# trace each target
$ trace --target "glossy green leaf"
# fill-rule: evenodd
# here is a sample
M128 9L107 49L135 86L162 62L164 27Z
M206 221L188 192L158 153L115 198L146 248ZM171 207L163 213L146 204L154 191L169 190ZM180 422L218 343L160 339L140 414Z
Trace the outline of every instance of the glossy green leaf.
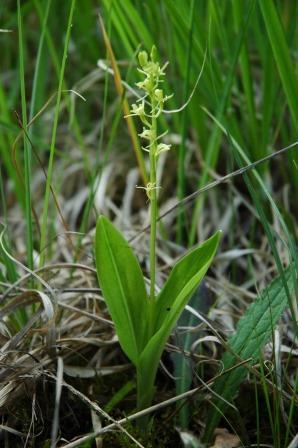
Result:
M200 245L191 250L179 260L172 270L162 290L158 296L155 308L155 328L157 332L167 321L169 325L176 322L180 315L190 296L194 291L205 274L211 263L216 251L220 238L221 232L219 231L210 238Z
M201 245L190 251L175 265L164 287L158 296L154 309L155 323L155 332L149 341L141 355L138 370L138 378L139 408L147 407L151 402L154 390L154 381L160 358L165 345L170 334L179 317L188 301L190 296L203 278L211 263L215 254L219 241L221 232L218 232Z
M114 323L121 347L126 354L135 365L138 363L138 357L144 346L144 339L145 335L148 310L148 301L143 276L138 262L126 240L107 218L101 216L97 219L95 242L95 254L96 266L99 283L101 288L111 316Z

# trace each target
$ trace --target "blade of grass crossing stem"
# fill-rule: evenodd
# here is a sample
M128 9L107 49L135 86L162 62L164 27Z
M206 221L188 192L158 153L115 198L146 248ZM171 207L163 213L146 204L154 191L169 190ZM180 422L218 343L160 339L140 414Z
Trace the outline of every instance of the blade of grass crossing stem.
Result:
M45 196L44 201L42 215L41 231L40 246L40 266L43 266L45 261L45 249L46 245L47 225L49 208L49 204L50 188L52 180L53 168L55 151L56 137L58 125L60 107L64 74L70 38L72 23L73 16L76 0L72 0L71 3L69 12L68 21L64 46L62 61L59 78L59 82L54 117L50 150L50 155L48 165Z
M220 102L217 108L216 117L221 120L227 105L230 95L237 64L250 19L255 5L255 0L249 1L249 8L247 13L244 17L242 26L236 43L234 52L225 84L223 90ZM199 188L205 185L209 177L208 170L215 167L218 156L221 138L219 129L214 128L209 141L206 153L206 161L205 159L206 166L203 170L198 187ZM191 225L189 240L189 245L193 246L196 235L197 223L204 200L202 195L196 202Z
M31 148L24 134L23 142L24 140L24 158L25 180L25 205L26 227L26 238L27 260L28 267L31 271L33 268L33 233L32 224L31 201ZM20 80L21 93L22 115L22 123L25 130L27 127L27 117L25 83L24 53L24 45L23 47L24 39L22 25L22 14L20 0L17 1L18 23L19 49L19 58Z
M186 171L185 163L186 149L185 145L187 128L187 112L185 108L182 113L180 133L181 137L181 144L179 148L178 159L178 200L182 200L184 198L186 190L186 180L185 169ZM184 90L183 103L186 103L189 91L190 73L191 64L192 44L192 39L194 23L195 0L192 0L190 8L189 25L189 32L187 54L187 62L184 86ZM178 220L178 227L177 240L178 244L181 244L183 239L183 234L185 227L185 215L183 207L179 209Z

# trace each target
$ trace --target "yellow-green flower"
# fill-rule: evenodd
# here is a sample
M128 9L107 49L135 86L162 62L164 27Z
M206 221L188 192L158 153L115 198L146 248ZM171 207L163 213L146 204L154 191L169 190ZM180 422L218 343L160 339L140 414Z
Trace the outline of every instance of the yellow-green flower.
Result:
M171 145L169 144L161 143L157 145L156 156L157 156L163 152L169 151L171 149Z
M142 133L138 134L141 138L151 141L153 138L154 140L154 134L152 130L150 129L143 128L143 129Z
M144 100L138 104L132 104L131 113L131 115L140 116L146 115L145 114L145 105Z

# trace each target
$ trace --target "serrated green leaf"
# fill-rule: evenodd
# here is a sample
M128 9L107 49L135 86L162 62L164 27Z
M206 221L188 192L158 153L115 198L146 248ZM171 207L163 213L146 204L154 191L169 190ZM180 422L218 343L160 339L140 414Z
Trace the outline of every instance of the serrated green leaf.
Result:
M269 286L265 288L256 300L248 309L239 321L235 335L230 338L228 342L231 352L226 352L222 359L225 371L230 368L239 363L239 357L244 360L251 358L254 360L258 358L261 350L269 339L276 324L287 304L287 295L285 291L282 278L279 276L271 282ZM216 382L214 386L214 391L226 401L231 401L237 392L240 385L247 373L246 366L239 366L227 374L220 377ZM206 419L207 424L204 436L204 440L208 441L212 435L214 430L219 422L221 415L219 411L223 411L227 404L222 400L214 399L217 408L211 407ZM291 266L284 271L284 276L291 294L294 288L294 283L297 279L294 280L294 271Z
M106 217L101 216L97 219L95 242L95 256L98 279L105 300L114 323L121 347L132 362L137 365L139 355L144 347L144 343L148 310L148 301L143 276L138 261L127 242L121 234Z
M151 401L154 388L154 381L160 358L165 345L170 334L180 315L188 301L190 296L203 278L211 263L215 254L219 241L221 232L218 232L201 245L190 251L175 265L166 283L157 298L154 309L155 323L155 333L149 341L141 355L138 370L139 407L146 407Z

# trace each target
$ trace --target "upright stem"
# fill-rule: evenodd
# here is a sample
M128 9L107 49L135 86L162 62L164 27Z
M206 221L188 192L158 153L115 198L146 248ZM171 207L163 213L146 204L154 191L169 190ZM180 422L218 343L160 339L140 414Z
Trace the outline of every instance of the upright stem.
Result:
M156 232L157 210L157 200L156 177L156 158L157 140L156 142L157 134L157 120L155 116L155 101L153 97L151 97L152 110L153 114L151 125L152 136L152 140L150 146L150 181L152 188L150 192L150 221L151 225L150 230L150 299L153 301L155 298L155 288L156 266Z

